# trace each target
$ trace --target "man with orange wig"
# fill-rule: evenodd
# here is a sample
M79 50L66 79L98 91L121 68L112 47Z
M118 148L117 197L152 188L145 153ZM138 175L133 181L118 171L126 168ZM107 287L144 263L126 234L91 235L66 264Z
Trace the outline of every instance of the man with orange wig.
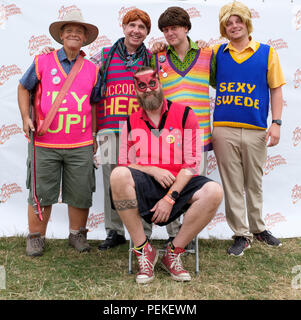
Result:
M127 12L123 18L122 25L124 36L116 41L112 47L106 47L102 49L100 53L91 58L93 62L99 64L102 72L102 87L101 89L102 99L98 107L97 118L98 134L100 138L100 147L103 173L104 191L104 208L105 226L107 237L105 241L99 245L99 250L105 250L119 245L125 243L124 228L121 220L115 210L112 210L111 205L109 189L109 180L111 172L117 165L119 145L118 144L120 128L120 123L126 120L127 116L138 110L139 106L136 96L133 80L133 74L137 69L143 65L149 66L150 62L151 54L146 48L143 42L150 32L151 26L151 21L149 15L143 11L138 9L134 9ZM147 236L150 237L151 233L151 225L145 222L144 226Z

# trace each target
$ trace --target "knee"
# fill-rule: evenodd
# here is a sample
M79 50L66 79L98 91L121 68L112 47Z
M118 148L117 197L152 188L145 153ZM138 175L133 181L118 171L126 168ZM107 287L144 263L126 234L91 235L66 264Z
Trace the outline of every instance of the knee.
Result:
M222 187L219 183L215 182L212 181L205 184L204 189L203 191L205 192L207 199L213 206L218 207L220 204L223 198L223 189Z
M133 180L131 174L130 170L126 167L121 166L119 167L114 168L110 176L110 183L112 190L112 191L117 188L124 188L125 185L127 185L131 184Z

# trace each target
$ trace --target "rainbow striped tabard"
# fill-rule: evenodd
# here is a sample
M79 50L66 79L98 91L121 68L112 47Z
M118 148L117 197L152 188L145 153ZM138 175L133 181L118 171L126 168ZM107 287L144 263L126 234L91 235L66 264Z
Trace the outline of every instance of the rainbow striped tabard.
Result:
M200 129L204 129L204 134L202 138L204 145L204 151L212 150L211 136L210 117L209 90L210 64L211 64L212 50L208 48L209 49L203 49L198 51L194 60L188 68L184 71L178 70L172 62L169 55L166 51L156 54L156 64L160 80L162 85L165 98L183 105L191 107L194 111L197 117Z

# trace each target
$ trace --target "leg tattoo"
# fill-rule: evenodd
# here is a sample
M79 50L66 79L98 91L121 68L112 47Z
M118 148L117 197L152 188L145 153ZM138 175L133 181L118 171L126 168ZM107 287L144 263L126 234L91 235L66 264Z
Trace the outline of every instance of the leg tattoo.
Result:
M125 200L113 201L114 204L117 211L119 210L120 211L131 209L136 209L138 208L138 204L137 199L134 199L130 200Z

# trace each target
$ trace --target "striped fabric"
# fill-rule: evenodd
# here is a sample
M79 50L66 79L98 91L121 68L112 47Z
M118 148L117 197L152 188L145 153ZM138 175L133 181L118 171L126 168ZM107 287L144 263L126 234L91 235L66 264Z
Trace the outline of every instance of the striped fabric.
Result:
M210 65L212 53L212 49L204 49L201 51L199 50L194 60L189 67L184 71L178 70L171 60L169 55L165 52L162 52L156 55L156 64L163 90L165 98L174 102L176 102L186 106L190 106L194 111L198 119L199 127L205 131L202 138L205 151L212 149L211 140L210 115L209 90Z
M126 121L127 116L137 111L139 107L136 97L133 80L133 72L143 65L143 61L142 57L137 58L130 67L126 68L125 62L121 59L119 55L115 52L112 57L111 62L107 70L106 85L105 97L100 103L97 115L97 127L100 134L104 134L107 132L120 132L120 122ZM110 50L110 46L102 49L102 61L104 64Z

